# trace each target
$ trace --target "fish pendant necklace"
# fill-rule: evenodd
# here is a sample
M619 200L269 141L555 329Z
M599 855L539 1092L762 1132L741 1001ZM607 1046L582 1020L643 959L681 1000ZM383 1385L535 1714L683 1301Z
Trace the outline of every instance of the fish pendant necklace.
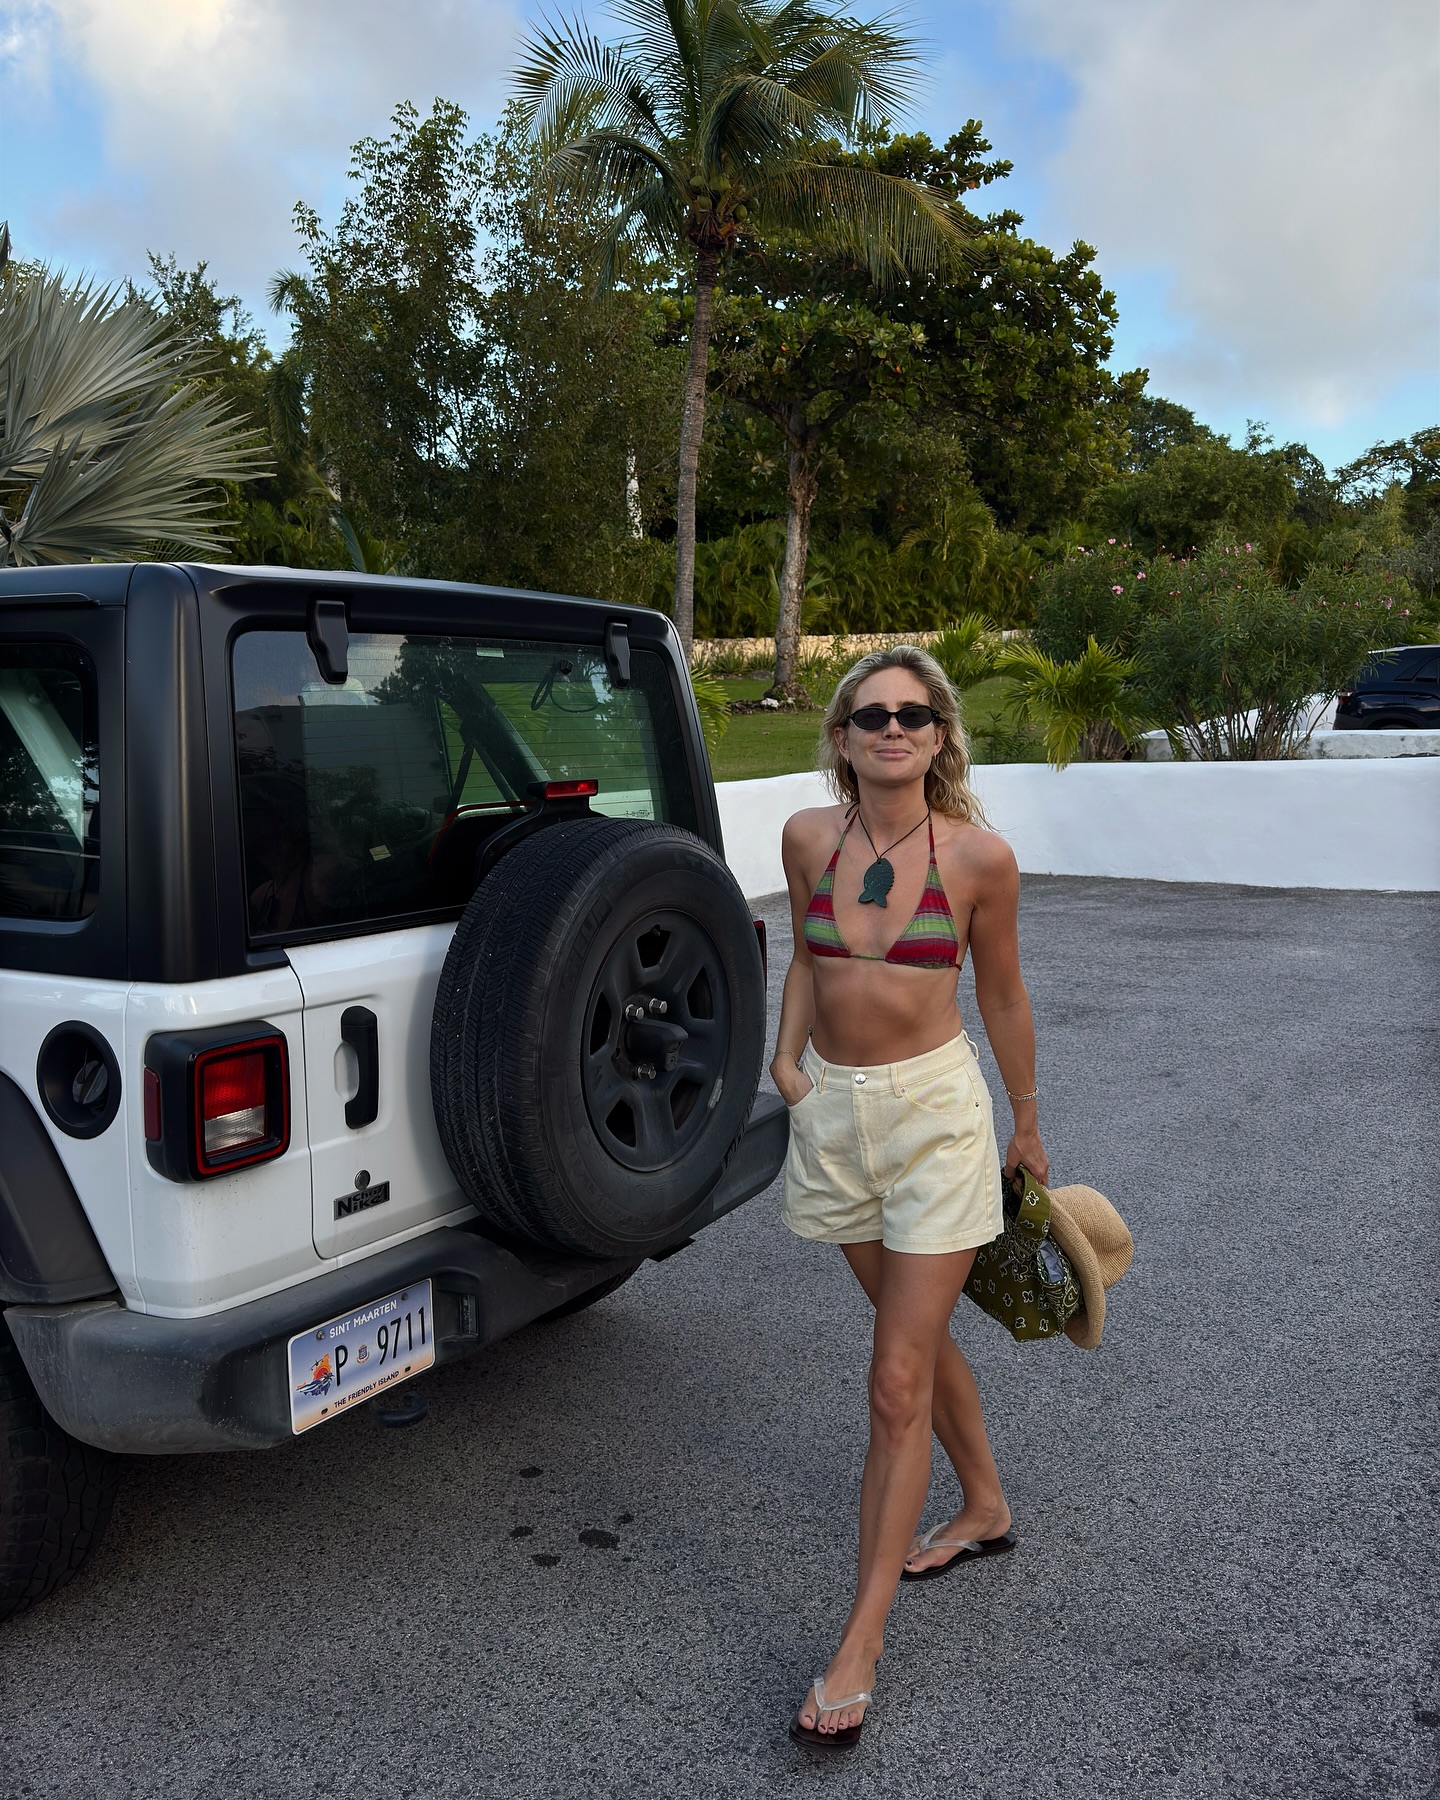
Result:
M882 908L887 907L887 896L894 882L894 869L888 858L890 852L930 820L931 814L928 805L925 817L882 852L878 851L857 806L856 815L876 858L866 870L858 903L873 903Z

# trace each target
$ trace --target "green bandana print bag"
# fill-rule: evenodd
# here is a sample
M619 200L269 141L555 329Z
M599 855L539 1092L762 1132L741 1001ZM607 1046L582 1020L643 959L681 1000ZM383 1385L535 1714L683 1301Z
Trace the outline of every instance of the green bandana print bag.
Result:
M964 1292L1020 1342L1062 1336L1066 1324L1081 1307L1081 1293L1069 1260L1049 1234L1051 1203L1048 1191L1020 1164L1006 1182L1003 1206L1005 1223L1002 1234L977 1252Z

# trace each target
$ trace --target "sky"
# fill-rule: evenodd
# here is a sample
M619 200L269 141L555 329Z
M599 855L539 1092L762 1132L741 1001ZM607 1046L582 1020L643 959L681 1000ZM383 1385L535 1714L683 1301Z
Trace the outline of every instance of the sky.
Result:
M1120 307L1113 367L1149 369L1151 387L1241 440L1249 420L1263 420L1278 442L1304 441L1331 466L1440 419L1440 16L1429 0L918 0L903 12L922 44L923 84L903 125L942 139L972 116L1016 170L982 198L1024 213L1026 231L1058 251L1084 240ZM0 0L0 218L9 217L17 253L108 279L144 275L146 250L206 261L223 290L240 292L273 342L284 336L264 297L272 274L298 260L290 209L302 199L332 219L343 193L350 144L383 131L395 102L459 101L480 129L498 117L522 33L542 15L532 0ZM604 29L603 5L583 8Z

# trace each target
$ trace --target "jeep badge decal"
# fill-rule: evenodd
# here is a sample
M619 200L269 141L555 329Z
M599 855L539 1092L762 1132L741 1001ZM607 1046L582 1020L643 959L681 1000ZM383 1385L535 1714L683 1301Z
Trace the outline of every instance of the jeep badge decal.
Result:
M337 1221L388 1202L390 1198L390 1185L387 1180L364 1188L359 1188L334 1200L334 1216Z

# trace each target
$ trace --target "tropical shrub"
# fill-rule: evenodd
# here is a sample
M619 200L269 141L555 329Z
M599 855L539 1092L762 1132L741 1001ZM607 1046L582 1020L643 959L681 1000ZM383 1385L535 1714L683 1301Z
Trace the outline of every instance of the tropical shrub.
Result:
M1123 760L1140 734L1152 724L1139 684L1143 666L1137 658L1121 656L1090 637L1079 658L1059 663L1034 644L1021 644L995 659L994 671L1014 683L1013 713L1039 728L1050 763L1060 769L1075 760Z
M1132 685L1154 723L1167 728L1177 753L1196 757L1281 758L1295 754L1311 726L1313 697L1334 695L1354 674L1370 649L1416 634L1413 597L1391 558L1372 546L1336 541L1328 564L1317 559L1294 587L1288 587L1253 544L1217 545L1192 558L1146 557L1122 541L1078 551L1044 573L1037 585L1036 649L1059 665L1080 660L1091 641L1140 664Z
M1273 759L1293 756L1308 735L1315 715L1314 698L1333 696L1358 669L1370 649L1395 641L1395 598L1380 575L1314 569L1293 592L1277 584L1258 555L1247 547L1218 548L1190 561L1151 565L1148 596L1151 612L1132 637L1133 651L1143 668L1139 689L1178 753L1204 759Z
M963 692L990 678L996 671L995 627L984 614L968 611L954 620L928 648L939 663L958 692Z
M702 730L707 750L713 754L727 731L730 719L729 705L723 682L707 671L691 669L691 683L700 716Z
M1111 540L1092 547L1079 546L1039 575L1035 583L1034 641L1042 651L1057 662L1071 661L1083 655L1089 640L1123 651L1130 649L1151 605L1150 559L1135 551L1131 545ZM1170 558L1161 559L1166 571L1174 566Z
M945 628L958 616L977 609L997 624L1026 623L1035 589L1030 577L1040 562L1034 553L997 535L978 568L968 559L950 556L932 542L917 540L893 546L875 532L851 531L841 537L811 542L802 615L802 631L855 634L920 632ZM697 637L774 637L785 535L782 521L765 519L696 545L695 616ZM669 609L674 545L659 545L637 598L664 611Z

